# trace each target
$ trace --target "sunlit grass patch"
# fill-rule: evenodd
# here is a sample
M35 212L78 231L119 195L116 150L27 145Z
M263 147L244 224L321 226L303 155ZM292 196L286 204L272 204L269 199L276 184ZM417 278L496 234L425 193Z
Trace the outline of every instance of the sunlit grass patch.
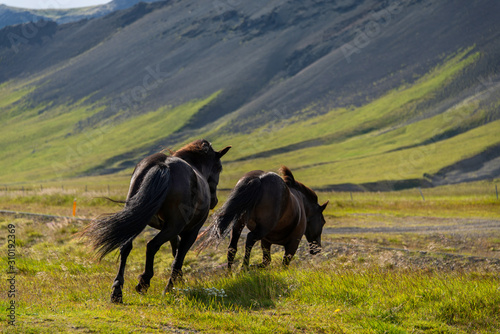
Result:
M273 247L273 263L266 269L251 268L247 271L236 269L231 273L225 271L225 241L219 248L206 250L198 255L193 251L188 253L183 282L179 282L172 293L163 295L172 261L169 246L165 245L158 254L155 269L156 274L146 295L136 294L134 287L144 267L145 242L154 234L152 229L137 238L127 266L124 290L124 305L116 305L109 302L112 281L118 266L116 253L98 263L82 241L74 237L76 231L83 227L82 223L68 222L47 226L45 222L35 222L26 218L13 219L1 217L0 224L13 223L17 228L16 236L25 241L36 231L40 232L31 241L18 245L16 263L18 270L16 276L18 326L7 328L14 333L89 332L110 332L114 333L188 331L215 333L237 332L242 333L291 333L298 332L333 333L414 332L418 333L435 332L445 333L492 332L500 325L499 309L500 301L498 273L485 263L472 266L442 266L435 263L453 263L457 261L440 255L424 254L378 249L369 243L344 247L325 237L324 251L314 258L308 254L306 244L302 245L288 269L282 267L278 259L282 256L282 248ZM260 260L260 252L256 251L252 263ZM402 236L397 236L392 244L406 239ZM1 249L5 249L5 240L1 240Z

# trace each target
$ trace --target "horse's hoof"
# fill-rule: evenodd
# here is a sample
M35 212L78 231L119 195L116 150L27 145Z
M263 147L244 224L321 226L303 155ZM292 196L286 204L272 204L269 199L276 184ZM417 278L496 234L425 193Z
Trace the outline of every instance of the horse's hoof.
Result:
M137 284L135 288L138 293L141 294L146 294L147 291L149 287L149 284L140 283L138 284Z
M122 294L116 294L112 293L111 296L111 302L117 304L123 304Z
M172 291L174 287L174 283L173 285L172 279L169 279L168 283L165 288L163 292L164 296L165 295L168 293L172 292Z

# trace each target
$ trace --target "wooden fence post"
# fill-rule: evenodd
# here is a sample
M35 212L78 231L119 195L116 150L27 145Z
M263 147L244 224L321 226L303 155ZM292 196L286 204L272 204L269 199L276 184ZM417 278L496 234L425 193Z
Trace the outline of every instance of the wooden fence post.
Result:
M423 200L424 202L425 200L425 198L422 191L420 187L418 188L421 196Z

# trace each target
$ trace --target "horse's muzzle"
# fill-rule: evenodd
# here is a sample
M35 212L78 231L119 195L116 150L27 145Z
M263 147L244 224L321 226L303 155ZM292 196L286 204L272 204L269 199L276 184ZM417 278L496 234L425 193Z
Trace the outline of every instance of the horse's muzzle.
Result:
M214 209L217 204L218 204L218 200L217 196L212 196L214 197L211 197L210 205L210 209Z
M321 244L320 244L316 242L311 242L310 244L309 242L310 253L311 255L315 255L321 252L322 249Z

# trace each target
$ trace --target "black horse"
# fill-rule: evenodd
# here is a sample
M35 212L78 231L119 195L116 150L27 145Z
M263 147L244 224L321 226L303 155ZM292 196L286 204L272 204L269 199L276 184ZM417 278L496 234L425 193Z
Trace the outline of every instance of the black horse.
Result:
M120 266L112 288L111 302L122 303L122 289L124 282L124 272L127 258L132 248L132 241L149 225L161 231L147 244L145 271L140 275L136 290L140 293L145 293L149 287L150 281L154 274L153 269L154 255L166 241L171 241L174 258L171 275L164 292L171 290L176 279L182 276L182 267L185 256L197 237L199 230L207 218L210 209L214 208L218 202L216 191L222 167L220 159L230 149L230 145L217 153L207 140L197 140L168 156L160 152L147 157L138 163L132 175L129 190L124 208L116 213L97 218L83 231L83 235L89 238L100 259L115 249L120 248Z
M250 172L244 175L230 194L228 199L221 209L213 215L211 224L200 238L207 237L200 247L205 247L215 240L224 238L232 228L231 237L227 255L228 263L228 269L231 269L237 249L238 240L245 225L251 230L247 235L243 267L248 267L252 247L260 239L263 252L263 261L261 266L267 266L271 261L271 253L270 249L272 244L284 245L285 251L282 264L288 265L293 257L304 233L309 244L311 254L315 254L321 251L321 235L325 220L322 213L327 206L328 201L322 205L318 205L318 197L314 191L296 180L290 170L283 166L280 170L283 177L271 172L266 172L259 170Z

